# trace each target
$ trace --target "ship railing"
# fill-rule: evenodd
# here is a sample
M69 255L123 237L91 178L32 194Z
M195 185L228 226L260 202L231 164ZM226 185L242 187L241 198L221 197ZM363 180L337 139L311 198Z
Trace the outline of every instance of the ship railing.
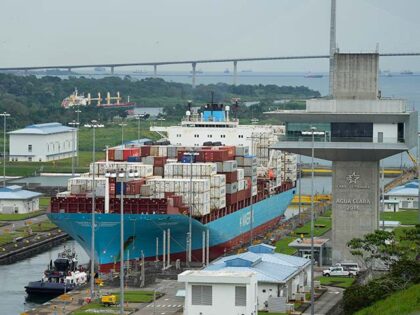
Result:
M338 142L357 143L388 143L386 144L395 143L405 143L405 139L401 137L388 137L368 136L356 136L358 137L348 136L332 135L326 132L319 132L314 134L314 142L329 142L334 143ZM285 135L279 136L279 142L312 142L312 135L310 131L309 131L303 135Z

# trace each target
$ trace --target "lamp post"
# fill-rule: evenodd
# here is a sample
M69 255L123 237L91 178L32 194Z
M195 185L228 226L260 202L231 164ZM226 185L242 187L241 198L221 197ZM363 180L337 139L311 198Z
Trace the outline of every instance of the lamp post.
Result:
M189 226L188 239L187 237L188 242L187 246L188 252L187 263L188 267L189 267L192 261L192 222L193 202L193 182L192 167L194 156L198 155L199 153L192 151L191 152L187 152L183 154L186 156L190 156L190 183L189 210Z
M94 286L95 282L94 278L95 272L95 219L96 203L95 205L96 199L96 187L95 176L96 170L95 165L96 159L95 155L96 151L96 128L100 128L104 127L103 125L98 123L96 120L92 120L90 124L86 124L85 127L92 129L92 162L93 166L92 179L92 197L91 228L91 251L90 255L91 263L91 272L90 283L91 299L94 300Z
M127 124L123 122L118 125L121 126L121 144L123 148L124 145L124 126L127 126Z
M76 165L79 166L79 138L78 133L79 135L80 116L81 111L78 106L78 108L75 112L77 116L76 123L77 121L77 143L76 147L77 153L77 161Z
M141 116L142 115L138 114L135 116L137 120L137 132L138 144L140 144L140 124Z
M316 127L311 127L311 136L312 140L311 153L311 315L314 315L314 133L316 129Z
M0 112L0 116L3 116L4 121L3 128L4 126L3 135L3 187L6 187L6 139L7 121L7 117L11 116L10 115L9 113L5 112L1 113Z
M79 123L73 120L72 122L68 123L69 125L73 126L72 137L72 177L76 176L75 175L75 156L76 146L75 141L76 143L75 134L75 133L78 129L78 125ZM76 128L77 126L77 130Z
M124 273L124 182L128 177L130 178L139 177L139 173L131 171L127 172L127 166L125 169L121 169L116 172L117 173L108 171L106 172L105 177L112 178L117 178L120 182L120 314L123 315L124 313L124 278L125 280Z

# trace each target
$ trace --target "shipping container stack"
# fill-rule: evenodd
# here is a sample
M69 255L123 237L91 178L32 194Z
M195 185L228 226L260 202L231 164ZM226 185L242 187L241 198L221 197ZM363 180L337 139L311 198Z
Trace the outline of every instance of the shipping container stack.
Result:
M68 191L56 196L64 199L59 201L55 200L54 209L70 209L74 212L87 210L91 205L87 199L92 193L93 182L92 173L96 175L96 195L98 199L98 210L104 208L105 192L109 192L109 212L119 212L119 197L122 188L126 198L124 202L127 213L176 213L188 213L188 205L192 202L192 212L195 217L201 217L205 222L239 209L264 198L271 193L275 193L284 181L296 181L296 156L292 154L269 150L269 145L274 144L273 135L263 135L254 136L253 142L255 155L251 155L248 147L240 146L217 146L185 147L169 145L147 145L125 148L116 147L108 150L108 161L101 161L90 165L90 172L69 180ZM113 177L104 177L109 172L123 172L126 176L122 185ZM158 200L165 200L164 204Z

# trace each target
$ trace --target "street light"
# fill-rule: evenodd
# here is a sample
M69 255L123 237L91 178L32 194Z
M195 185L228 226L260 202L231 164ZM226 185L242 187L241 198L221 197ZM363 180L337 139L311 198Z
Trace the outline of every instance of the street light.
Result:
M316 128L317 127L311 127L311 136L312 140L311 153L311 315L314 315L314 135Z
M73 126L72 139L72 177L76 176L75 175L75 152L76 150L75 145L76 147L75 140L75 133L78 129L79 122L78 124L78 122L73 120L74 121L67 123L72 126ZM77 129L75 128L76 126L77 128Z
M105 177L111 178L115 178L120 181L120 292L120 314L124 315L124 254L124 181L129 178L139 177L139 172L130 170L128 173L126 168L122 169L115 171L117 172L111 171L106 171Z
M140 122L142 115L138 114L135 115L135 116L137 120L137 132L138 144L140 144Z
M188 243L188 259L187 263L189 267L192 261L192 222L193 202L193 174L192 176L193 170L192 172L193 157L199 155L199 153L198 152L190 151L192 152L188 152L184 153L184 156L190 156L190 183L189 210L189 222Z
M96 203L95 205L96 199L96 187L95 176L96 170L95 165L96 159L95 155L96 149L96 128L101 128L105 125L99 124L96 120L92 120L90 124L85 124L84 126L92 129L92 161L93 165L92 180L93 180L92 185L92 211L91 222L92 220L91 229L91 278L90 276L91 298L93 301L94 297L94 289L95 261L95 219Z
M121 126L121 144L123 148L124 145L124 126L127 126L127 124L123 122L118 125Z
M3 140L3 187L6 187L6 139L7 121L7 117L10 117L10 114L6 112L4 112L0 114L0 116L3 116L4 121Z
M79 137L78 132L79 134L80 117L81 110L79 109L79 105L76 111L75 109L75 112L77 116L76 123L77 121L77 143L76 147L77 151L77 165L79 168L79 151L78 153L79 147Z

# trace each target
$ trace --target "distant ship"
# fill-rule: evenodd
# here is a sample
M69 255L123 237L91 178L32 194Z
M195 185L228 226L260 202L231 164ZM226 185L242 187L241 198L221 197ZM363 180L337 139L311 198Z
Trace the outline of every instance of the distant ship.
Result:
M103 67L95 67L94 70L96 72L104 72L107 70Z
M195 73L198 74L203 74L204 73L203 70L199 69L200 70L196 70ZM193 72L194 71L190 71L191 75Z
M62 107L67 109L76 106L86 106L91 105L93 101L97 102L96 106L99 107L109 108L118 107L132 107L136 106L136 103L130 101L129 95L126 102L122 102L122 98L119 92L117 92L117 96L111 96L110 92L107 92L107 95L105 99L102 98L100 92L96 98L91 97L90 92L86 98L83 94L78 94L78 90L76 88L75 91L69 96L64 99L61 104ZM101 103L104 99L107 103ZM116 101L113 104L112 101Z
M241 71L243 73L250 73L254 71L251 69L246 69Z
M321 78L324 76L321 74L317 74L309 73L304 76L306 78Z
M400 73L402 75L413 75L413 72L409 70L405 70Z
M225 69L224 72L225 74L229 74L230 73L229 69Z

